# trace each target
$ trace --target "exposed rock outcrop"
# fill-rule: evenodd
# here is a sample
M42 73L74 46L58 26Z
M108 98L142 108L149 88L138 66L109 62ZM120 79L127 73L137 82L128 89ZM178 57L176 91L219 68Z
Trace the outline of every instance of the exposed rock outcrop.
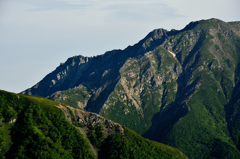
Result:
M84 129L85 133L88 132L88 125L94 126L99 125L103 126L103 130L106 135L106 139L109 135L112 135L116 133L124 134L124 130L122 126L121 125L103 117L95 113L89 112L88 112L68 106L69 107L61 106L56 106L61 109L62 109L65 114L66 118L73 124L74 124L76 118L77 123L84 125ZM71 110L74 116L74 117L72 116L70 111L68 110Z

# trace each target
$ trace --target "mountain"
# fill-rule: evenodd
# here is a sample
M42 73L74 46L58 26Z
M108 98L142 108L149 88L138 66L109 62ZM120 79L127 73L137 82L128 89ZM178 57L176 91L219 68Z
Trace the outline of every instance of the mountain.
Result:
M67 105L49 100L41 97L21 95L0 91L0 157L3 158L67 158L111 158L173 158L186 159L187 157L180 151L172 147L159 143L145 139L129 129L121 125L110 120L106 119L95 113L83 111L83 110L73 108Z
M35 95L46 97L53 100L69 104L74 107L83 109L94 112L130 128L144 137L170 145L179 149L190 158L240 158L240 129L239 125L240 121L239 105L240 101L240 22L226 22L216 19L208 19L189 23L184 29L168 31L164 29L157 29L152 31L143 39L133 46L129 46L123 50L114 50L98 56L92 57L75 56L70 58L45 77L33 87L22 92L22 94Z

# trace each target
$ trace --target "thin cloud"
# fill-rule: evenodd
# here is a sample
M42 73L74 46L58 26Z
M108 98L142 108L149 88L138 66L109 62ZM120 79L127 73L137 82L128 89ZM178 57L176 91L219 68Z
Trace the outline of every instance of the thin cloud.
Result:
M151 1L147 3L128 3L114 4L107 6L101 9L108 11L109 12L108 21L116 22L117 21L130 21L132 22L136 21L149 22L153 22L158 20L177 18L183 17L183 15L177 14L175 9L168 7L166 4L162 3L157 3L155 2L151 3Z

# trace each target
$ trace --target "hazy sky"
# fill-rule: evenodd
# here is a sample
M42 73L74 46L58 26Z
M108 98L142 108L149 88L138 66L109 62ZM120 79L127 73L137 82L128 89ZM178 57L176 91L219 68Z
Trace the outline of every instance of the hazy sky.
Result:
M240 0L201 0L197 1L189 0L110 0L20 0L0 0L0 89L12 92L18 93L32 86L41 80L45 76L56 68L61 62L65 62L67 58L76 55L92 56L101 54L114 49L124 49L129 45L133 45L143 38L151 31L158 28L164 28L168 30L175 29L181 29L190 22L203 19L216 18L226 21L240 21Z

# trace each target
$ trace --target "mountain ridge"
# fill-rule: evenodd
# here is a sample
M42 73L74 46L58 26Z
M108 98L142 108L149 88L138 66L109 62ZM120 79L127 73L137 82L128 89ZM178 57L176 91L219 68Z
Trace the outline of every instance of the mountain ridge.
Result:
M114 50L92 58L77 56L70 58L36 85L30 89L21 93L28 94L41 95L50 99L69 104L74 107L79 107L99 114L128 127L147 138L162 142L177 147L191 158L219 158L219 155L214 152L219 149L225 157L228 150L232 152L228 157L233 158L239 155L239 129L237 125L239 122L239 82L240 76L239 72L240 58L240 22L226 22L212 18L214 19L204 20L189 23L186 27L181 30L174 30L168 31L164 29L156 29L151 32L136 44L123 50ZM215 145L222 145L214 150ZM183 136L189 136L185 141ZM207 150L204 145L208 145Z

